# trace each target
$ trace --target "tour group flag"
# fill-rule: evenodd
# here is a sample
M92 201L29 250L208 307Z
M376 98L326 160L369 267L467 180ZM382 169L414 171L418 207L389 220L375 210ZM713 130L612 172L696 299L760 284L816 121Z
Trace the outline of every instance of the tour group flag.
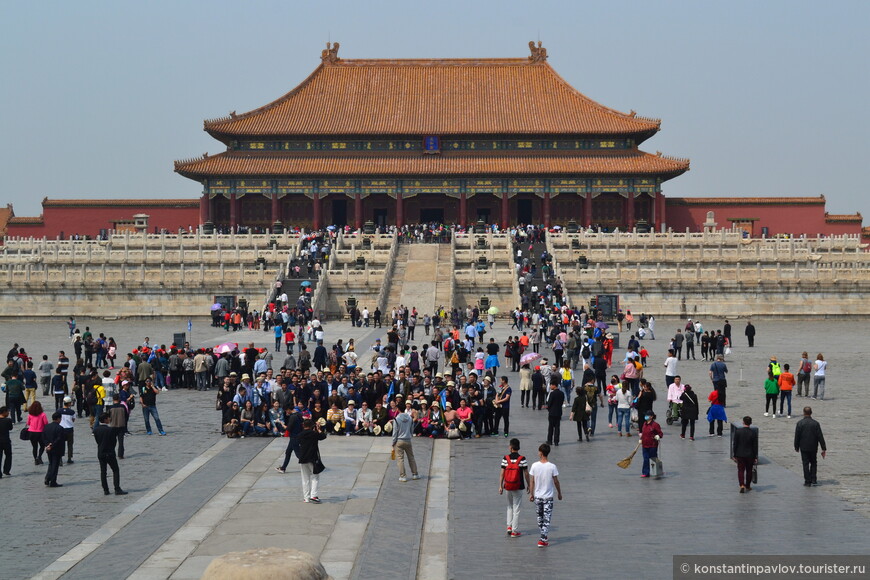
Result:
M192 322L190 318L189 317L187 324L187 326L188 332L192 332Z

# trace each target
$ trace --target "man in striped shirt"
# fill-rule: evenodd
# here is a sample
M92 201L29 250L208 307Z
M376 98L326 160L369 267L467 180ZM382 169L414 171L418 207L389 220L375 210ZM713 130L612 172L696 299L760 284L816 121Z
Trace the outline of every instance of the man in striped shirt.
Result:
M522 536L518 528L520 507L523 493L529 483L528 463L525 457L519 454L520 442L517 438L511 438L509 446L510 453L502 458L499 491L500 495L507 491L508 506L507 511L507 536L516 538Z

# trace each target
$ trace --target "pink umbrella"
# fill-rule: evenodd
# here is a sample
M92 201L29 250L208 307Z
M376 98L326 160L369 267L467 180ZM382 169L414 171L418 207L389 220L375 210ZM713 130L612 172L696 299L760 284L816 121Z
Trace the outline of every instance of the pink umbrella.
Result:
M523 365L529 364L543 357L540 353L530 352L522 355L520 360L520 364Z
M238 348L238 343L228 342L219 345L215 347L213 352L217 354L229 353Z

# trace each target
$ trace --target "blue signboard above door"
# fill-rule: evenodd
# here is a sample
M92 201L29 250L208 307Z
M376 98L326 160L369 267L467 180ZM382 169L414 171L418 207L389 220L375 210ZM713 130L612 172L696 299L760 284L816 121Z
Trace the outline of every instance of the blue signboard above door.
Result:
M440 137L436 136L428 136L424 138L424 152L428 154L435 154L440 153Z

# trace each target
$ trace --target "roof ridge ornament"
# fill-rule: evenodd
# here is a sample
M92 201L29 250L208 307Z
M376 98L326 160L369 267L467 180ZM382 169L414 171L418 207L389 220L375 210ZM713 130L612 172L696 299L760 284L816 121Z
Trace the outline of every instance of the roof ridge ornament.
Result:
M530 63L538 63L543 62L547 60L547 49L542 46L542 42L538 41L536 46L534 41L530 41L529 44L531 54L528 58Z
M321 57L323 63L328 63L332 64L337 62L339 59L338 52L340 45L338 42L334 43L327 42L326 47L322 52Z

